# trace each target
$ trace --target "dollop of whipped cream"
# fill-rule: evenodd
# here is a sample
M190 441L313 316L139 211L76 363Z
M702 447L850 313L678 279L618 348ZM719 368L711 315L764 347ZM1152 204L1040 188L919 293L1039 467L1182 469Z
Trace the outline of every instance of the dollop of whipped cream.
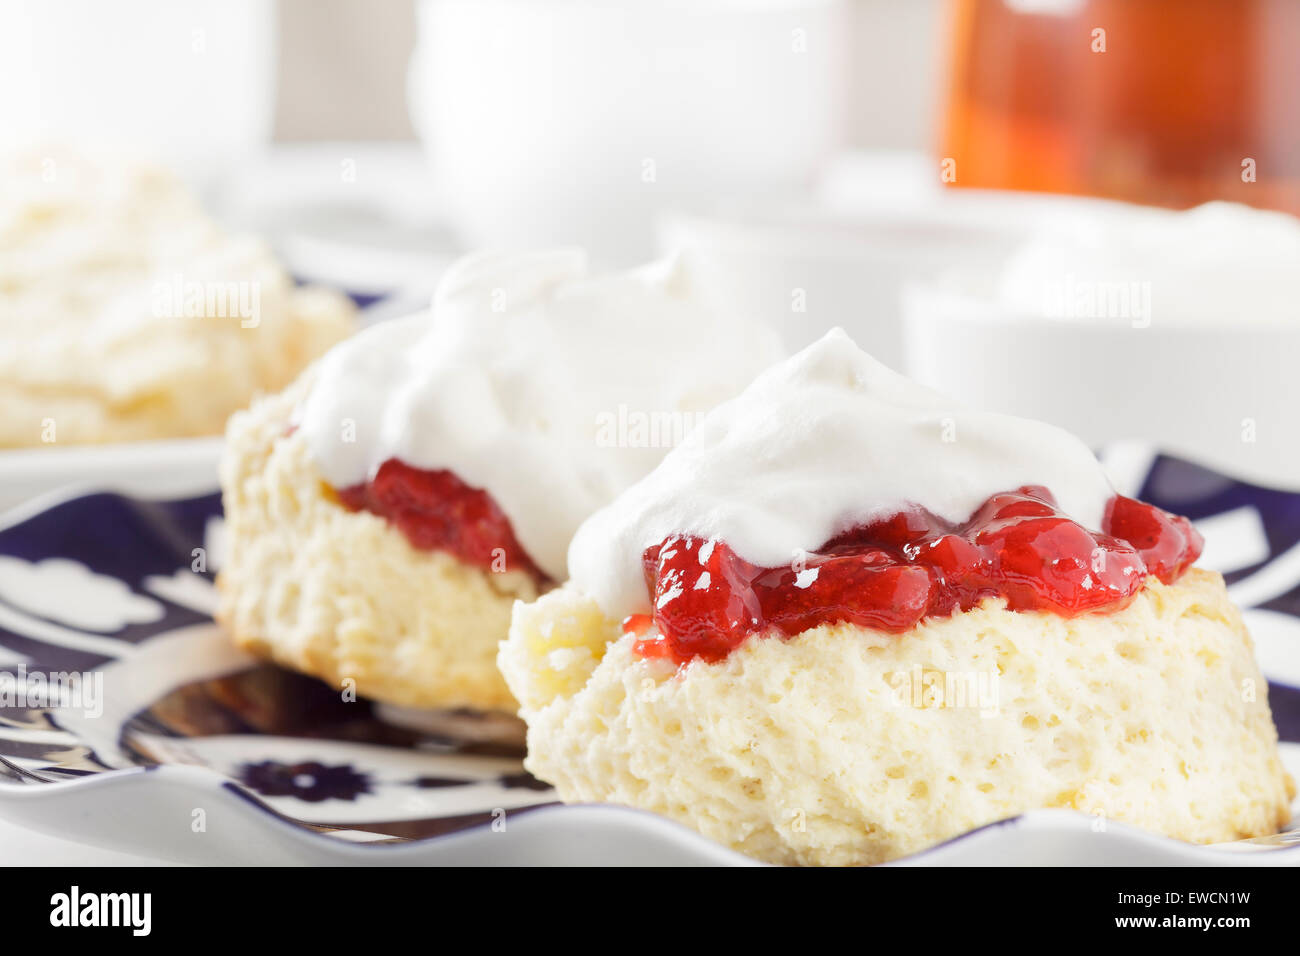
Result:
M567 577L566 551L574 530L586 518L656 466L665 454L711 407L734 395L783 354L776 332L734 312L677 256L620 274L589 276L586 254L572 249L524 254L485 253L462 260L443 277L430 311L376 325L332 350L320 361L313 386L294 418L327 482L338 488L364 483L391 457L425 470L448 469L469 485L486 490L506 514L521 545L542 570L559 581Z
M1032 483L1048 487L1065 513L1093 530L1100 526L1105 506L1114 492L1101 466L1086 445L1060 428L1032 420L971 410L888 369L859 348L839 328L761 375L739 396L715 409L655 470L581 525L568 552L572 584L594 598L610 618L651 610L641 562L643 551L676 532L723 540L745 560L764 567L785 566L845 530L919 506L951 522L965 521L989 496Z
M1218 325L1295 322L1300 316L1300 220L1286 214L1224 202L1211 202L1184 212L1121 204L1096 218L1031 238L1008 258L994 292L997 302L1019 312L1056 318L1124 321L1144 325Z

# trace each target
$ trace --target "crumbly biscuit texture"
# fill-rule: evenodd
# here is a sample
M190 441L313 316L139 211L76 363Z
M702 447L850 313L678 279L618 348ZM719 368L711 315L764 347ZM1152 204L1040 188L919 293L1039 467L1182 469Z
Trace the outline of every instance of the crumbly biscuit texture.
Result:
M259 393L283 388L312 360L352 331L356 312L348 298L325 289L297 287L262 240L226 232L209 219L183 184L162 169L120 160L90 161L74 153L55 151L49 155L29 154L0 161L5 190L0 202L0 448L171 438L220 434L229 415Z
M321 478L302 439L288 428L292 410L310 386L311 372L284 393L266 398L231 418L221 475L226 519L226 553L218 581L221 595L219 617L243 648L363 696L412 708L513 710L516 705L495 664L497 646L507 631L514 600L533 600L539 592L532 578L522 571L493 572L470 566L443 552L418 550L382 517L341 507Z
M555 785L566 801L612 801L664 814L759 860L790 864L870 864L897 858L990 822L1036 808L1065 807L1202 844L1273 833L1288 820L1294 785L1278 761L1277 737L1249 636L1218 575L1194 569L1170 587L1153 580L1128 607L1114 613L1076 617L1008 611L998 599L952 617L931 619L901 636L844 625L821 626L791 638L753 637L721 663L694 662L681 668L634 655L633 641L589 599L567 586L517 610L499 662L528 726L529 770Z

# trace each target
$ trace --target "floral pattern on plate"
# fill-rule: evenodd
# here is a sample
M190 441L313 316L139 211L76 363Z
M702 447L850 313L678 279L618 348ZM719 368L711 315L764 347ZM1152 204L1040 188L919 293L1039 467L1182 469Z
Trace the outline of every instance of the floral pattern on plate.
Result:
M40 787L78 777L125 774L138 767L202 767L279 821L353 842L393 843L439 837L471 827L496 827L518 811L556 802L552 791L524 772L518 728L502 716L445 713L427 722L343 695L316 680L254 660L235 648L211 618L217 601L213 580L222 560L220 499L217 493L168 502L98 493L59 498L0 517L0 779ZM1186 462L1128 447L1104 456L1122 491L1194 519L1208 538L1204 564L1224 573L1255 637L1286 759L1294 766L1300 756L1300 495L1246 485ZM1252 846L1295 847L1294 832ZM971 845L990 838L983 829L969 835Z

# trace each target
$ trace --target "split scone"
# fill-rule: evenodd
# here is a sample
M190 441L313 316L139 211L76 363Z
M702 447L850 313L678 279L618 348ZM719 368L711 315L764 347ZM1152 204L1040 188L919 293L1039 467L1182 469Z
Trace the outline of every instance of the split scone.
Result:
M27 154L0 162L4 191L0 201L0 448L220 435L231 412L246 406L256 393L283 388L309 363L352 330L355 309L345 296L320 288L297 288L261 239L227 233L210 220L180 181L165 170L116 158L91 159L63 150Z
M494 658L516 600L530 601L567 577L566 546L581 521L651 469L706 409L735 394L781 354L774 333L731 316L675 259L619 275L590 277L580 251L482 256L465 259L445 275L429 312L377 325L334 349L290 388L231 418L222 470L228 554L219 577L220 617L241 647L388 704L425 709L515 710Z
M1189 521L1115 493L1087 447L1050 425L964 409L882 367L837 331L762 376L738 398L719 407L652 473L582 525L571 544L569 584L517 609L498 661L528 725L528 769L570 801L609 801L659 812L758 859L787 864L871 864L899 857L990 822L1036 808L1065 807L1203 844L1271 833L1287 821L1294 787L1278 760L1277 737L1251 641L1219 575L1192 567L1202 543Z

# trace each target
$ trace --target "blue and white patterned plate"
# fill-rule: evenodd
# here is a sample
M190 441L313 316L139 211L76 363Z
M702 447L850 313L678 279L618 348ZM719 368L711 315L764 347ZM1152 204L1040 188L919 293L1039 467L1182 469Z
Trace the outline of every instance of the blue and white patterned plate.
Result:
M165 502L105 493L59 495L0 517L0 816L85 842L190 862L413 863L744 863L748 861L674 824L642 812L613 807L552 807L554 794L523 771L518 744L473 715L449 715L440 728L411 729L363 701L346 702L324 684L256 661L237 651L213 621L214 574L221 562L221 510L216 493ZM1286 761L1300 777L1300 494L1254 487L1136 446L1111 448L1105 459L1121 490L1195 519L1208 540L1203 564L1223 572L1256 640ZM1216 848L1194 847L1112 823L1100 833L1095 818L1063 811L1041 811L985 827L901 863L1300 863L1300 831Z

